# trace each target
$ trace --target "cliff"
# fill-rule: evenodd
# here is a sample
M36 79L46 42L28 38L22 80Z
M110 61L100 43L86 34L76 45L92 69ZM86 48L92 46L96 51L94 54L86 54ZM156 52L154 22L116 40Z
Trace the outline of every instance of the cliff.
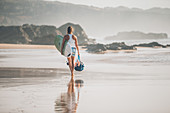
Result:
M54 38L57 34L60 35L65 35L66 33L66 27L67 29L68 25L72 25L75 30L75 34L78 38L78 41L79 45L84 45L90 43L88 38L85 32L80 25L76 25L71 23L68 23L61 26L62 27L57 28L54 26L40 25L42 26L25 24L21 26L0 26L0 43L4 43L21 44L37 44L50 45L54 44Z
M25 25L19 26L1 26L0 29L0 43L5 43L22 44L53 44L54 40L54 36L58 35L56 34L61 34L60 31L57 30L55 26L48 26L44 25L40 26L24 24Z

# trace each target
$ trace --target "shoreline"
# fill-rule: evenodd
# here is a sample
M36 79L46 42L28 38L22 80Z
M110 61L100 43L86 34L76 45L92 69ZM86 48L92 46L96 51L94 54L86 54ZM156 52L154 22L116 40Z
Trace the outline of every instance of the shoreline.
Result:
M21 44L6 44L2 43L4 44L0 44L0 49L56 49L55 45L35 45ZM84 46L79 46L80 48L80 50L86 50L82 48Z
M55 45L35 45L21 44L7 44L3 43L1 44L0 45L0 49L53 49L51 50L56 49ZM108 50L103 52L95 53L91 52L89 53L96 54L100 54L111 53L115 53L123 51L124 52L134 52L138 50L127 50L129 49L125 50ZM144 47L136 46L137 49L140 48L155 48L153 49L162 48L160 47ZM87 49L82 48L85 46L79 46L80 48L78 49L86 51Z
M0 44L0 49L56 49L55 46L56 45L33 45L19 44Z

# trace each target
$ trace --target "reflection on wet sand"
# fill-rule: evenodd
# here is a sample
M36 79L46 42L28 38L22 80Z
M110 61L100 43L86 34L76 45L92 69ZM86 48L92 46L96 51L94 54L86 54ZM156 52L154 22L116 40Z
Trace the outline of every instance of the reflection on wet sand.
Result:
M61 93L61 95L55 102L55 112L58 113L76 113L79 102L80 93L80 89L83 85L84 81L83 83L83 80L75 80L74 82L74 78L71 78L70 83L69 81L68 86L67 93Z
M69 71L65 69L61 68L29 68L21 67L23 68L17 67L0 67L0 88L5 87L10 87L26 85L30 85L42 83L46 83L46 82L55 78L61 78L62 76L63 75L68 74Z
M23 68L17 67L0 67L0 78L24 78L35 77L33 78L38 77L52 77L61 76L61 74L63 75L68 73L68 70L61 68L25 68L21 67Z

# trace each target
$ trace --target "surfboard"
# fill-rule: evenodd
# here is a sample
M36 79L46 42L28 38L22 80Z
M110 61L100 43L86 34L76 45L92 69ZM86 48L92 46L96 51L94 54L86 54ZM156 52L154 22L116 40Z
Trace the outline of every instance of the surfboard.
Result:
M62 44L64 37L60 35L57 35L55 38L54 42L55 46L60 53L61 53L61 50ZM67 56L71 55L71 46L69 45L67 40L66 39L63 47L63 51L62 52L65 57L69 57Z

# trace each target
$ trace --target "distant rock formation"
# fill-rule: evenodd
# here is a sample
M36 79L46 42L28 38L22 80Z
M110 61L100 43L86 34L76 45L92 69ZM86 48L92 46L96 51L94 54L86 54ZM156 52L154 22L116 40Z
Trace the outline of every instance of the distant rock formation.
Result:
M133 47L160 47L165 48L169 46L167 44L167 46L160 44L157 42L153 42L149 43L145 43L136 45L133 45Z
M160 44L157 42L146 43L135 45L129 46L124 43L125 42L119 42L121 43L114 42L114 43L103 45L105 44L90 44L83 48L87 49L87 52L92 53L103 53L108 50L137 50L137 47L153 47L151 48L161 47L163 48L170 47L170 46L169 44L165 45Z
M78 40L80 45L85 45L89 43L93 43L94 41L89 40L85 32L80 25L76 25L71 23L68 23L64 25L58 28L58 29L54 26L41 25L41 26L25 24L21 26L0 26L0 43L4 43L21 44L37 44L50 45L54 44L54 38L57 34L60 35L65 35L66 33L66 29L68 25L72 25L75 30L75 34L78 38Z
M129 46L127 45L123 42L119 43L114 43L103 45L105 44L91 44L86 46L88 52L93 53L101 53L106 51L107 50L138 50L133 46Z
M140 39L138 40L145 39L163 39L168 38L168 35L165 33L144 33L137 31L132 31L130 32L119 32L117 35L113 36L109 36L104 39L109 40L129 40L133 39L137 40Z

